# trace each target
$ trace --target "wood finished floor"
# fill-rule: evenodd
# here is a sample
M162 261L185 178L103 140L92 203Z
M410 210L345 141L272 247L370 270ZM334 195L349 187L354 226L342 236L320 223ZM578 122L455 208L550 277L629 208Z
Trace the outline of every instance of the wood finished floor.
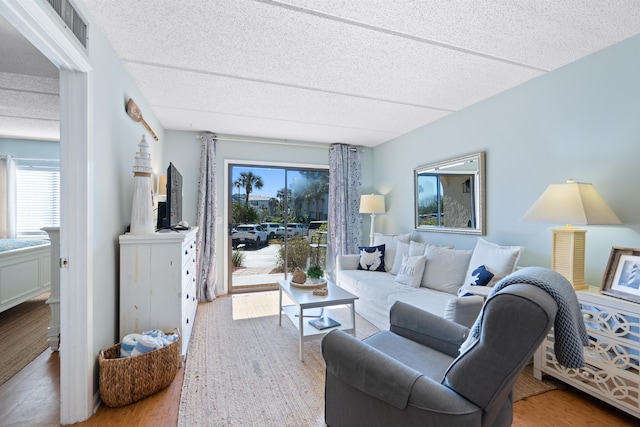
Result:
M0 387L0 426L59 426L59 364L58 353L46 350L33 362ZM552 391L520 401L515 404L513 427L565 426L569 427L602 426L640 426L639 420L609 405L603 403L579 391L570 389ZM110 408L103 406L87 421L75 424L77 426L162 426L167 427L176 426L184 372L184 367L178 371L177 377L168 388L136 403L120 408Z

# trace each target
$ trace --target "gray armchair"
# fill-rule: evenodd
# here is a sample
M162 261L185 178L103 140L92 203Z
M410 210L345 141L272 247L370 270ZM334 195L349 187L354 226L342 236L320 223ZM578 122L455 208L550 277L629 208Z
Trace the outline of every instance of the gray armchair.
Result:
M390 331L382 331L362 341L337 330L326 335L322 342L322 353L326 363L325 408L325 421L330 427L350 426L509 426L513 417L512 389L518 376L553 325L558 308L555 299L539 287L530 284L518 283L504 288L488 299L484 305L478 340L459 356L459 349L471 330L467 328L398 301L390 311Z

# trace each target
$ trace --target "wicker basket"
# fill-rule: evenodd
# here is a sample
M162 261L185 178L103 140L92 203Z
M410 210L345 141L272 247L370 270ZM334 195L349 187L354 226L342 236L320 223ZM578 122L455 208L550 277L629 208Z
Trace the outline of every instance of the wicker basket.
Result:
M101 399L108 407L118 407L128 405L159 391L169 386L175 377L180 363L181 337L179 339L165 347L137 356L125 358L120 358L120 343L101 351L99 355L99 384Z

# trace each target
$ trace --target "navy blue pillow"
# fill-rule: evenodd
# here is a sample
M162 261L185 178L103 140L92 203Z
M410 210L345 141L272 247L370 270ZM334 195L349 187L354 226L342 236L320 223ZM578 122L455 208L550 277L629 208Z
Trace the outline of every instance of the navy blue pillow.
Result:
M360 257L358 267L359 270L375 271L379 271L384 272L385 270L384 260L385 252L385 244L381 244L383 245L369 247L361 246L358 248Z
M473 280L469 283L464 284L467 286L484 286L488 285L494 276L485 266L486 265L481 265L472 272ZM464 287L459 290L458 296L471 296L472 294L463 291Z

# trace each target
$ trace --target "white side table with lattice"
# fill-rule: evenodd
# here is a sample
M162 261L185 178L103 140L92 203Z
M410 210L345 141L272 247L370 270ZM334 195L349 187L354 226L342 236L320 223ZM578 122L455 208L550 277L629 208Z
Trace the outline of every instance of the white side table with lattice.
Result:
M554 341L553 328L534 356L534 376L540 380L545 373L559 379L614 406L640 418L640 304L603 295L594 286L584 290L576 291L589 337L589 346L585 348L585 358L587 365L579 369L568 369L558 364L554 352Z

